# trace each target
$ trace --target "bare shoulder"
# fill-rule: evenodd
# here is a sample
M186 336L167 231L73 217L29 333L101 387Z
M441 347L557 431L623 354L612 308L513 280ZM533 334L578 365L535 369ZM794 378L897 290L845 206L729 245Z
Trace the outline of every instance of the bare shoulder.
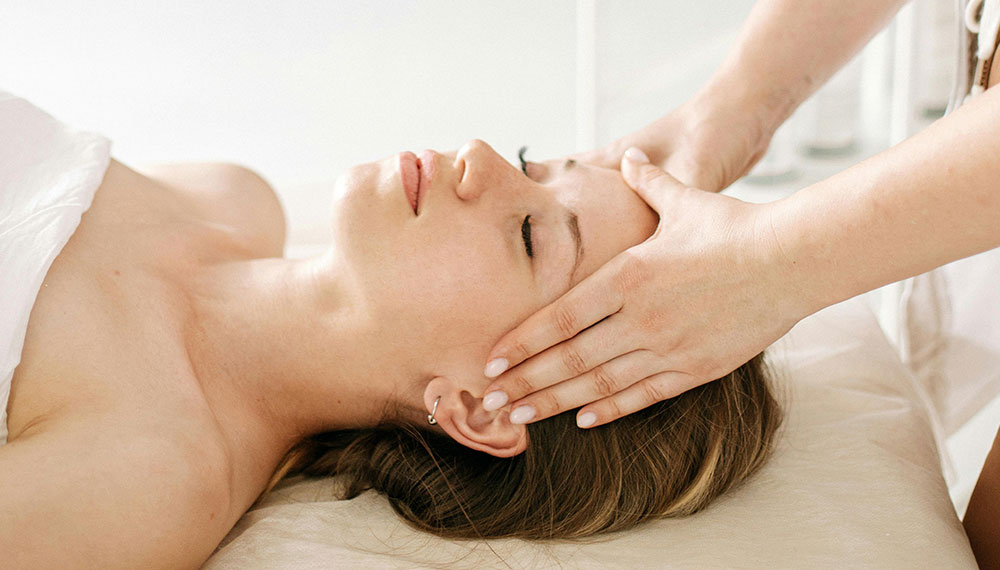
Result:
M4 568L197 568L205 561L232 525L231 503L225 467L212 452L195 452L190 444L177 438L134 434L101 426L114 426L107 422L76 421L47 425L0 448L0 529L0 551L5 552Z
M194 201L209 220L243 230L267 256L282 256L286 234L286 223L283 209L274 189L260 174L244 166L231 163L180 163L144 167L139 171L151 178L178 191Z

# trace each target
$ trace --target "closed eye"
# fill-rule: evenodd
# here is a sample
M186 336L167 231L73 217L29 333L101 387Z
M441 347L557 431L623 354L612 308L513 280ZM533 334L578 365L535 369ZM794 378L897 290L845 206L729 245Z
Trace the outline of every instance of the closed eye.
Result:
M518 158L520 163L520 167L523 173L530 178L527 171L527 162L525 156L528 146L522 146L518 151Z
M527 215L524 219L521 226L521 232L526 252L529 258L533 258L533 247L531 233L532 227L530 221L530 215Z

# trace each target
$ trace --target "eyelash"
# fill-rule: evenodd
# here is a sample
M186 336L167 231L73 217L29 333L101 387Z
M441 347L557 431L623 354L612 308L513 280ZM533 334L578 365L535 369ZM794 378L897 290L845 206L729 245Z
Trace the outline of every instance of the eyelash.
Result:
M528 164L524 157L526 152L528 148L527 146L522 146L518 151L518 158L520 163L520 167L523 173L528 176L527 170L526 169Z
M524 219L521 226L521 232L527 254L529 258L533 258L533 250L531 232L532 227L530 221L530 215L527 215Z

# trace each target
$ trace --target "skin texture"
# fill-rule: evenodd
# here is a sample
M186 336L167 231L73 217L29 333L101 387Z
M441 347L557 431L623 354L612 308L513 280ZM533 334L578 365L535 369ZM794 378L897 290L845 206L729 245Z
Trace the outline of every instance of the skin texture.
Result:
M273 191L257 174L232 166L158 167L143 175L113 161L77 231L53 264L35 304L9 404L9 443L0 448L0 489L17 490L0 495L0 545L6 568L197 568L258 496L288 449L308 433L377 425L388 408L421 424L438 396L438 426L464 444L501 456L519 452L527 444L524 426L508 422L508 409L483 414L480 399L487 381L478 371L489 347L501 333L624 249L647 238L657 217L614 171L589 166L533 165L530 179L480 141L472 141L457 152L437 156L435 181L423 191L418 217L402 192L397 156L349 170L336 184L332 248L313 259L283 260L284 220ZM576 210L584 254L574 275L570 276L575 245L563 221L566 206ZM534 258L526 255L520 224L531 214Z

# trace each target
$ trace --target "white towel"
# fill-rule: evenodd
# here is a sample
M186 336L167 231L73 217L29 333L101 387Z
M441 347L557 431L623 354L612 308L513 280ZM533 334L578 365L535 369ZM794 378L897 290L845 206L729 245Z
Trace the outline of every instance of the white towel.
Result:
M20 360L30 313L47 271L79 224L82 214L89 208L110 161L110 142L102 136L71 128L24 100L0 90L0 446L7 442L7 405L13 373Z

